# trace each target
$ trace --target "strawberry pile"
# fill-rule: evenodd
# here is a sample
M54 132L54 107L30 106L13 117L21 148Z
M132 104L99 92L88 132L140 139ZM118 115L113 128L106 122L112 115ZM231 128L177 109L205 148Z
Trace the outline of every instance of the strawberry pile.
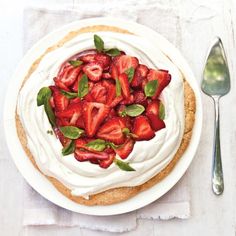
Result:
M73 153L75 158L80 162L87 161L98 165L102 168L107 168L114 162L121 170L131 171L135 170L127 162L120 160L127 158L133 149L135 142L145 140L149 140L153 138L158 130L165 128L164 117L164 106L158 98L163 90L171 82L171 77L167 70L162 70L150 69L146 65L140 64L138 58L127 55L123 51L119 51L117 48L105 49L103 40L98 36L94 34L94 41L96 49L92 49L81 52L72 57L62 65L57 75L54 79L54 85L41 88L37 97L37 106L43 105L54 132L57 137L63 145L62 154L67 155Z

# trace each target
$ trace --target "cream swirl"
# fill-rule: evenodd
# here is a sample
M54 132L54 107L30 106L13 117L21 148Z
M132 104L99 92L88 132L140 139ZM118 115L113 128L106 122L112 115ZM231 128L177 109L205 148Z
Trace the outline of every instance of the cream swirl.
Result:
M52 85L60 66L65 60L77 53L86 49L93 48L93 34L89 33L79 35L66 43L61 47L47 54L42 60L37 68L26 82L20 92L18 102L18 113L26 133L28 143L28 147L33 155L39 168L44 174L54 177L70 189L73 195L87 197L90 195L112 188L124 186L136 186L142 184L150 179L162 170L171 161L177 150L182 139L184 127L184 103L183 80L181 74L178 69L161 50L161 45L151 45L140 36L120 34L121 33L101 32L97 32L104 40L107 48L116 47L124 51L129 55L137 57L140 62L152 68L156 68L167 69L172 76L171 83L162 91L161 99L164 103L166 112L165 119L166 128L157 132L155 137L148 141L142 141L136 142L133 150L127 159L136 171L131 172L121 171L114 163L107 169L103 169L96 165L86 162L78 162L72 154L67 156L62 156L61 151L62 147L58 139L53 135L47 134L47 130L51 129L49 122L43 107L37 107L36 100L38 90L42 87Z

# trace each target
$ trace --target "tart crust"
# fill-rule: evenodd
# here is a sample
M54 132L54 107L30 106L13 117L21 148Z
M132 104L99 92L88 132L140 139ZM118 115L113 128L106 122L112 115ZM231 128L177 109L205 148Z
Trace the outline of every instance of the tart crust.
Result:
M66 187L59 181L53 177L46 176L51 183L55 186L57 190L63 194L68 198L80 204L92 206L93 205L107 205L114 204L119 202L124 201L151 187L160 181L170 173L187 148L189 144L192 135L192 131L194 124L196 107L195 96L193 91L188 83L184 78L184 96L185 118L185 123L184 134L180 146L175 155L169 164L160 172L152 178L143 184L138 186L130 187L122 187L110 189L90 196L88 200L82 197L72 195L71 190ZM79 30L70 32L62 39L56 44L48 48L38 59L34 61L29 70L22 84L22 87L25 82L37 68L40 62L46 54L64 45L68 41L80 34L88 32L109 31L117 32L121 33L132 34L132 33L126 30L119 28L111 26L99 25L91 26L79 29ZM27 155L35 167L37 169L44 175L39 169L33 156L27 146L27 141L26 134L23 127L17 112L15 116L18 136L23 147Z

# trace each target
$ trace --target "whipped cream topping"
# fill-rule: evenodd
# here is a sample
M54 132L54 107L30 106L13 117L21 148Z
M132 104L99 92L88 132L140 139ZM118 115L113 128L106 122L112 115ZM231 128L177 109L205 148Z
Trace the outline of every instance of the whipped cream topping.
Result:
M129 172L120 170L114 163L107 169L103 169L89 162L80 162L75 159L73 154L66 156L61 155L62 146L59 140L53 135L47 133L47 131L52 129L45 112L43 106L37 107L36 100L38 91L41 87L48 86L53 84L53 78L56 76L61 64L70 57L77 53L86 49L94 48L92 32L79 35L66 43L61 47L47 54L42 60L37 68L31 75L24 85L19 94L18 105L17 110L26 133L28 143L28 147L33 155L40 170L45 174L56 178L72 191L72 195L79 196L88 197L93 194L112 188L127 186L136 186L144 183L150 179L166 167L173 157L178 149L183 136L184 126L184 102L183 79L180 72L173 62L161 51L162 45L152 45L140 36L120 34L121 33L101 32L96 33L103 38L106 48L116 47L126 52L126 54L137 57L141 63L146 65L151 68L167 69L172 77L170 84L165 88L161 95L161 99L165 107L165 120L166 128L156 132L156 136L152 139L148 141L137 141L132 152L126 160L137 171Z

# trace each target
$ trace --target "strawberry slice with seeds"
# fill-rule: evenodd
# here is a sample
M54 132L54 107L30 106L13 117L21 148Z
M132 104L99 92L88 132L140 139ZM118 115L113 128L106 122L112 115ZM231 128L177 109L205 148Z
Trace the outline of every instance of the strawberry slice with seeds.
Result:
M69 99L65 96L54 86L50 86L50 88L52 91L53 95L53 99L55 106L55 110L58 111L62 111L66 109L69 103Z
M90 93L93 99L93 101L101 103L104 103L105 104L107 100L107 89L100 83L96 83L91 90Z
M101 103L91 102L84 101L82 107L82 114L84 121L86 133L88 137L93 137L98 129L100 125L107 116L108 116L110 109L107 105Z
M60 80L56 77L53 78L53 79L56 87L63 90L68 91L69 91L69 89L65 84L60 81L62 80Z
M148 71L149 71L147 66L140 64L139 64L135 71L134 76L131 82L131 86L134 87L140 87L142 83L142 82L146 77L148 73Z
M106 123L101 126L97 133L97 137L114 143L118 145L124 143L125 141L125 137L122 131L122 129L126 127L124 121L121 119L123 118L116 117L106 121Z
M134 103L136 104L140 104L144 106L147 106L147 99L144 93L145 92L138 90L140 91L134 91L133 96L134 94Z
M118 78L118 79L120 82L121 87L122 91L123 94L126 99L128 99L130 96L130 91L128 78L127 74L123 73L124 74L120 74Z
M132 57L127 55L122 55L117 57L114 63L117 68L119 74L125 73L126 70L132 67L135 69L136 69L137 65L138 67L139 62L137 58L136 57Z
M103 80L102 83L102 85L106 88L107 92L106 104L109 106L111 105L114 100L116 96L116 88L115 86L111 81L107 80Z
M89 63L83 67L83 70L84 72L88 77L91 81L98 81L100 80L102 76L103 68L101 64L97 62L91 62Z
M74 155L76 159L77 160L81 162L82 162L90 160L106 160L110 157L109 156L106 152L93 152L86 150L81 150L80 148L76 148L74 154Z
M142 116L135 117L133 127L133 133L138 136L137 140L141 141L142 140L148 140L152 139L155 135L155 133L152 129L148 119L146 116L140 115Z
M115 150L116 154L118 154L120 158L125 159L127 158L132 151L134 146L134 142L135 143L133 139L127 139L124 144L120 147L116 149Z
M147 107L146 110L146 115L149 119L152 127L154 131L157 131L163 128L165 128L165 124L164 121L159 118L159 112L160 102L159 100L155 100L151 102L150 102Z
M168 72L167 70L158 70L150 69L150 70L147 76L147 80L149 81L154 80L158 80L158 86L157 90L155 94L152 98L155 99L159 96L164 88L169 84L171 80L171 76Z
M114 150L109 148L110 149L106 149L105 151L108 155L108 159L104 160L99 160L99 165L100 167L105 169L109 167L113 162L113 161L115 158L115 154Z
M111 57L107 55L102 53L99 53L95 55L95 61L96 61L103 65L103 68L106 69L110 66L111 62Z
M80 60L86 63L95 62L95 59L96 53L92 53L90 54L84 55L79 58Z

